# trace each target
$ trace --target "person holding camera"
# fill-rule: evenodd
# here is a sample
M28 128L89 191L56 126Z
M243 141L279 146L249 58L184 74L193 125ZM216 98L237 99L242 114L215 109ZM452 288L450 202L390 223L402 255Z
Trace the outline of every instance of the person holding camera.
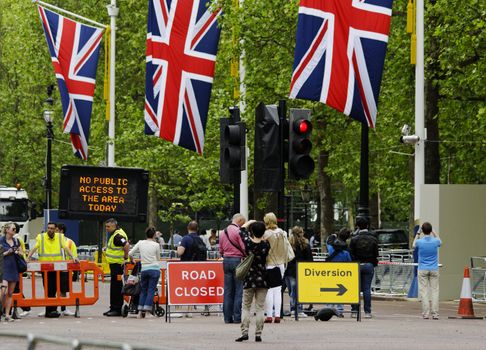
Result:
M439 320L439 282L438 259L438 250L442 243L439 237L439 235L432 230L432 225L428 222L423 222L421 229L424 235L421 239L419 231L416 235L413 244L413 248L418 248L418 274L419 292L422 303L422 315L424 319L428 319L431 313L434 320Z

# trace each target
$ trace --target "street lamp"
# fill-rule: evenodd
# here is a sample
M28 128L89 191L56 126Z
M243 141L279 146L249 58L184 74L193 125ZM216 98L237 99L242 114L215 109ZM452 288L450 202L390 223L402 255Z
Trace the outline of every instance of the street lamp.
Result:
M47 93L48 97L44 102L45 108L43 114L44 120L46 124L46 137L47 141L46 162L45 192L46 196L46 205L45 205L47 212L47 223L50 220L49 213L52 203L51 197L52 189L52 160L51 153L52 141L54 137L53 129L53 125L54 113L51 109L52 109L53 103L52 93L55 85L49 85L47 89Z
M301 196L304 203L304 231L306 234L308 227L308 204L310 201L311 193L312 191L307 184L306 184L302 190L301 191Z

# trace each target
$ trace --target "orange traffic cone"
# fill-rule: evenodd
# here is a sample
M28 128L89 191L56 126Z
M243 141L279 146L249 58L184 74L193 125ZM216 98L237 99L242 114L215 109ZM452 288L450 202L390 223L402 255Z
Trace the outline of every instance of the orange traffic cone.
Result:
M482 319L482 317L475 317L473 307L471 288L470 281L469 267L465 267L464 271L464 275L459 304L458 313L458 317L450 317L448 318L475 319Z

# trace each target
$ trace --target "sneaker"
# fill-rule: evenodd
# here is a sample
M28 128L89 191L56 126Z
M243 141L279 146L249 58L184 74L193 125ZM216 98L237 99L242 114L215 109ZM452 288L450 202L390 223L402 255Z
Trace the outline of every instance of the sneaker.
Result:
M364 318L369 319L373 318L372 317L372 314L370 313L365 313L365 314Z
M439 316L437 315L435 316L433 316L433 320L439 320Z
M299 312L298 315L299 318L306 318L309 316L303 312Z
M275 317L274 319L274 323L280 323L281 320L280 317Z
M350 316L351 315L350 317L353 318L357 318L358 313L356 312L351 312Z
M75 312L70 311L72 310L67 309L63 311L60 313L64 316L75 316Z
M22 312L18 315L22 318L27 316L30 315L30 311L24 311Z
M14 322L14 319L12 317L8 316L6 316L4 320L6 322Z
M272 317L266 317L264 321L264 323L272 323L273 320Z
M40 313L39 312L38 317L45 317L45 311L44 311Z

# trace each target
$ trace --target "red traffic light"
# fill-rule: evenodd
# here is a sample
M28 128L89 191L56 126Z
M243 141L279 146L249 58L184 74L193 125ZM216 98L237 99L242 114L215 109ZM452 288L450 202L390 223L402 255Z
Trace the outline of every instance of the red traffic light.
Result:
M312 125L310 121L308 120L303 119L299 119L299 120L294 121L294 131L299 134L302 135L304 135L312 131Z

